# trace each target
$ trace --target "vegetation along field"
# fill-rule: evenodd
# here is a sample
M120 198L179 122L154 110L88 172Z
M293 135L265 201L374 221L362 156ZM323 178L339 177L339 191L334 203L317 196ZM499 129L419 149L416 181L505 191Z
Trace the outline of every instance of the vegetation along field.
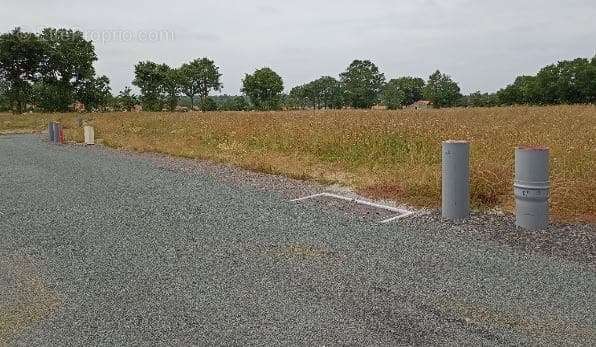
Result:
M564 221L596 221L596 105L576 106L463 108L420 110L334 110L269 112L167 113L107 113L85 114L84 119L95 127L97 136L106 146L144 152L155 152L191 158L206 159L233 164L259 171L346 185L369 197L388 199L417 206L437 207L440 203L441 140L464 139L472 141L472 200L475 207L482 209L497 208L511 213L514 206L512 192L514 147L520 144L546 145L551 148L552 210L556 219ZM0 132L25 132L43 130L49 120L59 120L66 125L66 140L82 142L80 123L73 114L2 115L0 119Z

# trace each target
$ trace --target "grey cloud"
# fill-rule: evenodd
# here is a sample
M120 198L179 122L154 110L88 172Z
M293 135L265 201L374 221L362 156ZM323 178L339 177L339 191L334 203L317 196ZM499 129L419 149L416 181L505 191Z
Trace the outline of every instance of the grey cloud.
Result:
M210 42L221 41L222 39L220 35L214 33L200 32L193 32L177 31L174 32L176 40L186 40L199 41L199 42L203 41Z
M276 7L272 6L264 5L260 5L256 7L259 12L261 12L265 14L277 14L281 13L280 9Z
M84 31L128 30L135 33L165 30L174 33L174 39L151 41L134 40L128 41L95 40L98 56L97 71L111 78L114 91L118 91L133 80L133 67L136 62L149 59L174 65L205 56L213 58L221 68L226 93L239 93L242 75L262 66L270 66L283 75L287 89L323 75L338 75L354 58L368 58L376 62L389 78L404 75L426 77L436 69L441 69L458 81L465 92L476 90L493 91L512 81L519 74L535 73L541 66L563 59L595 55L596 28L592 20L596 15L596 1L590 0L501 0L417 0L405 1L383 0L304 0L300 1L258 0L182 0L166 2L155 0L106 0L99 2L68 0L3 0L0 15L0 30L7 31L18 25L35 30L50 26L79 28Z

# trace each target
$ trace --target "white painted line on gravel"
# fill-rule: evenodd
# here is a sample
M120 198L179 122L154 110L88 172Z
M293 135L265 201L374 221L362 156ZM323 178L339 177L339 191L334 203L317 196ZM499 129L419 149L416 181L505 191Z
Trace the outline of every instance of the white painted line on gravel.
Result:
M390 211L399 213L400 215L381 221L380 223L385 224L401 219L408 217L414 214L414 212L407 210L385 205L383 205L359 199L347 197L330 193L320 193L300 198L291 200L291 202L298 202L307 200L312 199L323 196L337 199L356 203L357 204L369 206Z
M314 198L325 195L324 194L325 193L320 194L316 194L300 198L291 200L289 201L293 202L298 202Z
M402 214L398 216L387 219L380 222L381 224L385 224L398 220L414 215L414 212L412 212L408 211L408 212Z

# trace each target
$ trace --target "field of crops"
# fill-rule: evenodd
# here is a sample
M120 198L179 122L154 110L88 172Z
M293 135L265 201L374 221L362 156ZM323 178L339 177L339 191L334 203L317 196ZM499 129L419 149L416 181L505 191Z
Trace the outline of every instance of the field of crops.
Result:
M156 152L228 163L259 171L346 185L369 197L389 199L417 206L437 207L440 202L441 141L448 139L464 139L472 142L472 203L479 209L496 208L511 212L514 206L512 192L514 148L518 145L545 145L551 148L552 210L558 220L596 222L596 106L553 106L549 107L522 107L384 111L378 110L296 111L261 113L127 113L87 114L82 117L96 128L96 135L105 145L137 151ZM58 120L66 124L66 140L82 141L82 131L76 115L32 115L16 116L0 114L0 132L26 132L43 130L49 120Z

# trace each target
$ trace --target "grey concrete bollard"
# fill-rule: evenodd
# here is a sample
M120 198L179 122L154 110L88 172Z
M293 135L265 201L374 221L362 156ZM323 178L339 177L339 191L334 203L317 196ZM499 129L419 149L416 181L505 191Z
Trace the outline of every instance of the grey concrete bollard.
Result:
M85 145L93 145L95 144L94 139L94 131L93 127L89 126L84 126L84 137Z
M59 143L60 131L60 123L56 122L53 122L53 141L51 141L55 144L57 144Z
M470 144L466 141L445 141L442 145L442 214L443 218L454 220L460 220L468 218L470 213L470 183L469 162Z
M49 140L50 142L54 142L54 122L50 122L48 126L48 134Z
M515 171L514 192L516 203L516 226L530 230L539 230L547 227L549 218L549 208L548 203L550 191L549 172L549 149L545 147L533 147L524 146L516 148L515 156Z

